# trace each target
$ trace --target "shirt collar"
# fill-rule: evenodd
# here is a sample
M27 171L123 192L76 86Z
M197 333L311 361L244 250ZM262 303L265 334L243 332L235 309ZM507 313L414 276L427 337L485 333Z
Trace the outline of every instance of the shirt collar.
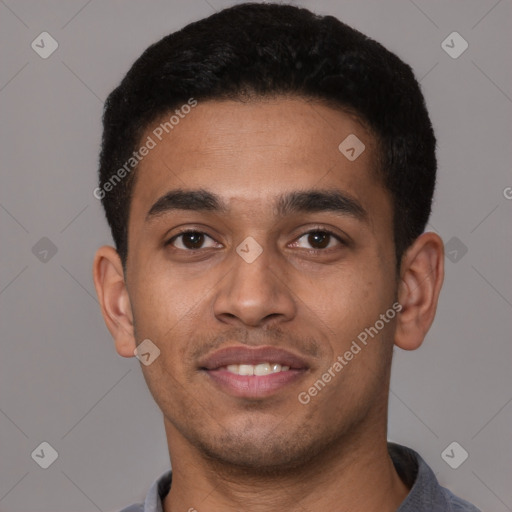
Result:
M451 506L445 493L443 487L441 487L432 470L418 453L407 447L390 442L388 442L388 451L398 474L404 482L410 489L409 493L399 507L396 512L410 512L427 511L436 512L452 510Z
M144 504L144 512L163 512L163 501L169 492L172 480L172 470L169 470L156 480L152 485L147 494Z

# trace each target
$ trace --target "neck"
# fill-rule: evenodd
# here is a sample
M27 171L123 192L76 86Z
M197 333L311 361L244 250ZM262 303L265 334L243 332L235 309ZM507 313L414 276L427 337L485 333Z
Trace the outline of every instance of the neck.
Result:
M308 510L330 510L358 512L377 510L384 512L394 512L407 495L408 489L397 474L387 450L386 430L384 425L381 435L377 436L374 429L370 432L365 432L363 427L347 439L346 435L324 453L318 454L315 459L296 468L273 472L272 475L229 465L207 459L186 443L173 443L172 458L173 476L171 490L164 502L164 512L172 512L195 509L201 512L234 511L257 512L280 509L296 512ZM166 423L168 438L172 431L172 437L180 435Z

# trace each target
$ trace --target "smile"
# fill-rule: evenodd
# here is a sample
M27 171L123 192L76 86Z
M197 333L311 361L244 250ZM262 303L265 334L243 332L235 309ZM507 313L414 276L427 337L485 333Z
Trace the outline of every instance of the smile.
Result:
M199 361L199 369L208 375L210 383L219 390L229 395L244 398L264 398L274 394L295 383L307 373L309 366L303 358L291 351L276 347L266 346L252 347L237 345L218 350Z

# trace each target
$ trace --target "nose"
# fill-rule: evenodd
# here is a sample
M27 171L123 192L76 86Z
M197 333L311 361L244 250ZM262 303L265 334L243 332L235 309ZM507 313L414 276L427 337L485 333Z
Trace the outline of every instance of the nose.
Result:
M297 309L297 304L291 289L291 283L287 279L284 258L280 258L276 251L258 244L263 250L253 261L251 257L246 257L243 252L236 252L233 248L231 270L221 282L217 293L214 297L213 309L216 318L222 322L240 326L264 327L267 323L284 322L294 319ZM256 249L251 247L251 251Z

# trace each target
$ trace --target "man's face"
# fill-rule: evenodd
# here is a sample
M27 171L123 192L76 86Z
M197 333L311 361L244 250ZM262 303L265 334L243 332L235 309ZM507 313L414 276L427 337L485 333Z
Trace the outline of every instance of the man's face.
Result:
M164 415L171 454L173 444L184 443L213 458L250 468L286 467L304 463L336 441L385 425L390 357L392 352L394 320L386 323L349 361L332 371L338 356L343 357L359 334L376 323L395 301L396 285L391 199L375 175L375 140L353 117L317 103L295 97L251 102L201 102L159 142L139 164L130 213L129 240L126 281L133 313L137 344L148 337L162 352L151 365L142 367L149 388ZM186 200L186 207L163 197L179 188L184 192L201 190L216 196L226 209L200 207L201 201ZM337 147L352 133L367 147L353 162ZM268 375L237 375L254 371L255 364L268 362L291 367ZM289 194L315 191L331 194L328 202L315 195L307 201L276 202ZM331 368L331 378L314 393L307 392ZM287 352L257 351L262 347ZM257 372L268 373L268 367L259 366ZM249 367L225 366L252 363ZM178 236L185 229L195 233ZM153 133L154 124L142 139Z

